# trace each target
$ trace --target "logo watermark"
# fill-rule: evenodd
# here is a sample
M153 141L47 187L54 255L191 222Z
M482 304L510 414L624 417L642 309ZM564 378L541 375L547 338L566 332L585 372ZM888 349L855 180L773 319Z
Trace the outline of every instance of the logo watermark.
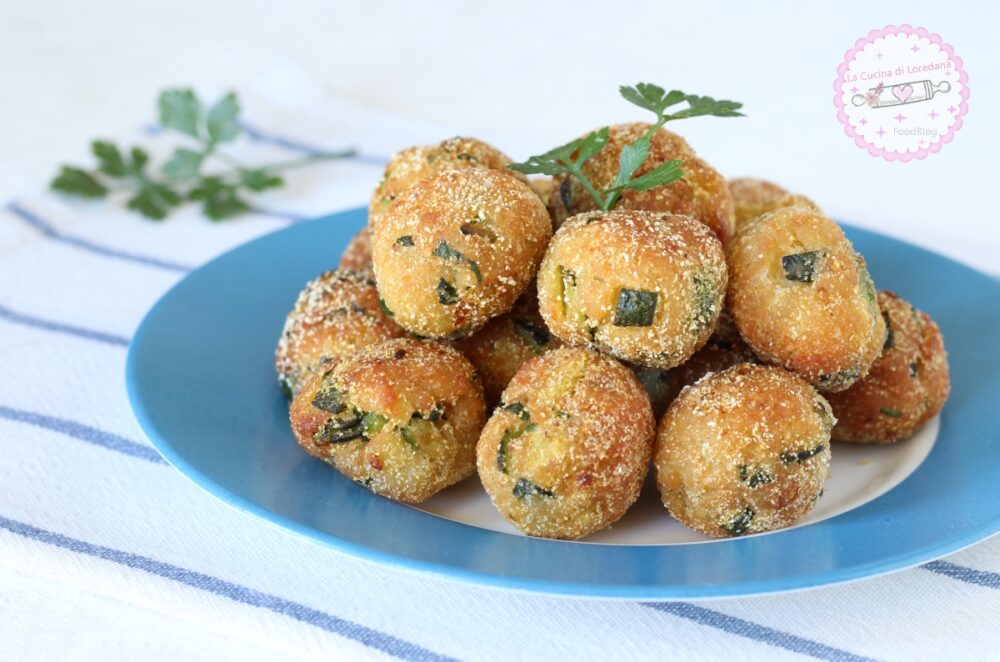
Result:
M840 65L834 83L834 101L846 133L860 147L889 161L921 159L940 150L962 125L969 96L968 79L961 60L941 37L922 28L903 25L874 30L858 40Z

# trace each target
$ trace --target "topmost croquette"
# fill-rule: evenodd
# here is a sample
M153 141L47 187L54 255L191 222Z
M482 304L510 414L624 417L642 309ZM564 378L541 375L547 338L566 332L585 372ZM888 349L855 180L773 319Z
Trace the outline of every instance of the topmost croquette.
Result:
M540 199L526 183L504 172L485 169L448 170L425 179L399 197L373 229L373 262L380 296L398 324L418 335L437 338L460 337L478 329L490 319L509 310L533 278L552 233L550 217Z
M689 216L709 227L724 246L732 238L734 227L734 211L727 182L720 174L698 156L682 137L662 128L651 136L648 157L635 172L636 178L674 159L682 160L683 178L667 186L660 186L646 191L624 190L614 209L668 212ZM644 123L630 123L610 127L608 141L598 154L584 163L583 170L595 188L599 190L612 187L619 171L621 150L626 146L635 143L651 126ZM557 226L570 216L595 209L596 203L578 180L564 175L554 177L555 190L550 198L550 208Z
M396 153L387 165L382 179L373 193L369 209L369 224L374 227L392 202L402 193L427 177L448 169L481 168L503 170L525 181L524 175L505 169L511 160L498 149L478 139L466 137L454 137L430 146L414 146Z

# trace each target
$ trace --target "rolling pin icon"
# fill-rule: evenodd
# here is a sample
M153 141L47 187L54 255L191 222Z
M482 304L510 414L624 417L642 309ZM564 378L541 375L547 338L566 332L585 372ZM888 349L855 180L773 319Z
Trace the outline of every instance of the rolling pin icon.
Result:
M856 107L866 104L873 108L882 108L914 103L929 100L937 93L948 93L951 89L951 84L946 80L933 85L930 80L924 80L898 84L886 87L881 82L875 87L870 89L864 94L857 94L852 98L852 102Z

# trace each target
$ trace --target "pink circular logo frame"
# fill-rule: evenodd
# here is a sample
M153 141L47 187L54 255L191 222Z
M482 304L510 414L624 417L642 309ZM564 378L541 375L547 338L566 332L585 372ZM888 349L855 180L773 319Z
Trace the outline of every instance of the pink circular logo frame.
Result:
M924 28L904 24L873 30L855 42L854 47L847 51L834 80L834 102L846 134L871 155L890 161L908 162L913 159L923 159L941 149L963 125L963 119L968 111L969 89L962 59L955 55L952 46ZM903 123L912 118L903 114L902 109L897 109L897 116L888 117L896 106L906 108L918 102L930 102L931 113L925 114L937 125L937 117L946 117L944 112L938 114L936 106L946 102L934 100L950 92L958 92L961 101L941 110L949 112L952 120L941 133L935 128L902 128ZM940 60L945 61L922 66L911 61L911 56L897 53L895 61L883 63L884 54L879 45L888 45L891 37L917 37L910 49L915 60L923 44ZM859 59L870 57L872 48L877 49L878 66L890 65L889 69L857 72ZM922 71L947 69L936 86L930 79L899 82L890 80L895 77L920 78ZM869 131L867 124L875 124L868 117L883 111L884 123L879 125L879 131ZM889 124L894 131L885 132L885 124ZM866 90L867 84L875 81L877 85ZM884 140L886 134L893 135L896 139ZM904 151L898 148L901 143L907 147ZM891 126L891 120L896 120L898 126ZM883 79L887 79L890 84L887 88Z

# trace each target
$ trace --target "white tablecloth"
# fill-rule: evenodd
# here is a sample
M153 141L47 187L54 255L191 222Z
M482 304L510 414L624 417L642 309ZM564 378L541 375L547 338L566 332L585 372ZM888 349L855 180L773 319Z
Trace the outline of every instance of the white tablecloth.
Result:
M560 599L469 586L358 561L268 525L214 500L162 461L141 433L129 410L122 382L127 342L148 307L191 268L238 244L297 220L365 203L388 153L407 145L471 132L522 158L609 120L640 118L614 96L617 84L645 79L747 102L748 119L695 119L678 128L725 174L765 175L811 196L834 216L921 243L995 273L999 240L991 214L997 128L987 117L996 104L996 54L985 28L992 8L979 8L975 19L952 12L927 13L927 26L951 41L971 72L972 111L954 142L922 163L891 164L869 157L844 136L833 112L831 83L842 52L870 28L909 19L906 5L855 12L794 5L767 10L676 9L650 3L627 10L636 20L601 17L608 9L567 3L541 10L522 3L489 10L465 4L338 8L321 4L184 3L155 8L120 1L92 7L46 3L0 7L0 50L6 94L0 113L0 366L0 615L0 659L266 659L311 658L498 659L680 658L963 659L995 657L1000 646L1000 540L994 539L938 562L868 581L783 596L693 603L648 604ZM258 213L215 225L189 209L160 224L144 221L114 205L73 201L47 193L44 186L59 161L87 162L86 143L96 134L146 144L161 158L176 142L149 127L156 90L175 83L197 83L208 97L234 86L245 100L246 134L234 151L248 161L284 158L311 148L361 147L363 157L291 173L288 187L256 199Z

